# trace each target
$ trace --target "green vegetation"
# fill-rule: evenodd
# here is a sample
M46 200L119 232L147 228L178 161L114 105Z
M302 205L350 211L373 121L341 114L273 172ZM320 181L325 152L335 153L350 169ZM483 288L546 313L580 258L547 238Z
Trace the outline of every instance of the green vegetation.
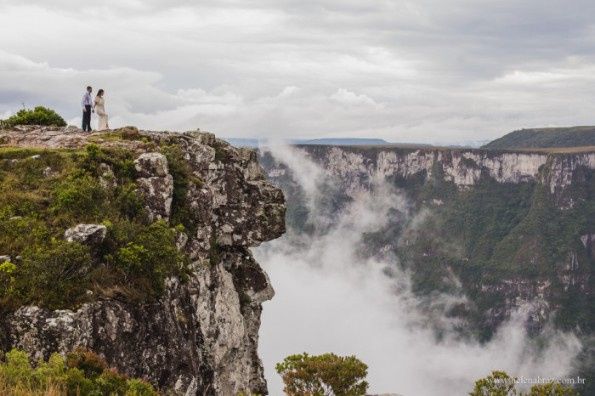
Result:
M556 382L550 382L542 384L536 384L532 386L528 392L518 390L516 384L516 378L510 377L507 373L500 371L494 371L488 376L476 381L473 391L468 395L473 396L561 396L573 396L578 395L572 387Z
M150 139L147 135L142 135L138 129L138 128L131 126L124 127L106 132L103 132L99 135L93 136L88 140L96 142L107 141L132 140L141 141L146 143L150 143Z
M595 146L595 126L584 126L582 127L556 128L526 129L514 131L483 146L482 148L489 149L509 149L567 147Z
M90 351L82 349L78 349L64 357L58 354L52 354L48 360L38 362L35 367L31 366L28 354L22 351L14 349L5 355L5 360L0 363L0 394L7 396L69 396L73 395L102 396L118 395L127 396L157 396L158 394L151 384L141 379L129 378L114 369L110 369L102 358Z
M416 186L405 187L413 202L421 208L435 198L443 201L442 205L433 205L429 216L411 229L401 230L384 229L374 235L367 243L386 244L386 238L403 241L394 252L412 271L413 289L419 295L427 295L433 292L458 292L460 286L451 280L453 273L462 283L462 289L473 303L473 309L462 313L472 324L480 339L489 339L495 326L485 320L484 313L496 307L504 307L507 287L514 288L546 281L550 284L547 299L558 307L553 319L559 327L566 329L579 327L587 332L595 326L587 295L576 286L567 287L560 281L572 255L582 264L575 270L575 276L588 276L593 261L580 241L581 235L592 233L595 214L595 180L592 171L575 172L582 180L566 188L563 195L550 193L549 186L534 182L513 184L497 182L490 178L483 178L472 189L453 190L449 183L431 180ZM574 202L571 208L562 203L570 199Z
M312 356L304 353L289 356L282 362L276 365L277 372L282 376L285 387L284 392L290 396L324 396L328 395L343 396L356 396L365 395L369 384L364 380L367 375L367 365L362 362L354 356L343 357L330 353L317 356Z
M0 120L0 127L12 127L18 125L38 125L62 127L67 125L63 118L53 110L42 106L38 106L33 109L24 109L20 110L14 115L5 120Z
M182 224L190 234L196 233L196 224L201 220L194 217L193 212L190 208L190 203L187 197L187 194L192 185L200 187L204 184L198 177L194 176L188 161L184 158L182 150L176 145L163 146L162 151L168 161L169 172L174 177L174 190L173 192L171 222L174 224Z
M165 279L170 276L187 277L187 258L176 249L177 229L162 221L150 224L141 199L136 192L134 154L122 149L103 149L91 144L82 150L47 150L0 148L0 254L11 256L10 262L0 263L0 292L0 310L10 310L25 304L34 304L52 309L73 308L91 299L102 297L118 297L136 301L157 298L163 291ZM94 246L64 240L64 230L81 223L104 224L107 228L107 236L101 244Z

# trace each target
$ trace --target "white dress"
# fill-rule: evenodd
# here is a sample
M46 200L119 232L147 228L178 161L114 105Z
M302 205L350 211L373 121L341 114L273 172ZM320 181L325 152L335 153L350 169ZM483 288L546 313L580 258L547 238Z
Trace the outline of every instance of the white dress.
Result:
M96 96L95 101L95 111L98 116L98 126L97 130L100 130L98 131L109 129L108 120L108 116L106 112L105 111L105 101L103 97Z

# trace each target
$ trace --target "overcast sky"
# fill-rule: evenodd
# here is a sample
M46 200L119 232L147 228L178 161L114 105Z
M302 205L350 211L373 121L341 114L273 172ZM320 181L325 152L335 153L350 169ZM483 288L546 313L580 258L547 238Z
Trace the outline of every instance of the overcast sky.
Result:
M591 0L426 0L404 1L341 0L109 0L94 2L63 0L0 0L0 119L21 107L42 104L56 108L70 123L80 123L79 103L86 84L104 89L112 127L131 124L148 129L182 130L199 128L229 137L381 137L390 141L453 142L491 139L516 128L595 124L595 18L595 3Z

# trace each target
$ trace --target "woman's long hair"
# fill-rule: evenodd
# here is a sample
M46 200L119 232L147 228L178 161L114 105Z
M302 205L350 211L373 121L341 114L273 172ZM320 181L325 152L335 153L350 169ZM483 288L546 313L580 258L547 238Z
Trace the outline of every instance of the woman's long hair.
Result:
M102 97L104 93L104 90L103 89L99 89L97 92L97 96L100 97Z

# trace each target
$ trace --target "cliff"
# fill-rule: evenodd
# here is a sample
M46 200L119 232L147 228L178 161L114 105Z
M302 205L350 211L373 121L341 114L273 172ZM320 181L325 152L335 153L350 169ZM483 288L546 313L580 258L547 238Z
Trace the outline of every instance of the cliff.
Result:
M283 193L266 181L254 151L232 147L208 133L195 132L177 133L139 131L132 127L106 133L85 134L75 128L21 127L0 131L0 180L4 192L0 202L0 253L3 266L0 271L0 349L23 348L36 359L56 351L66 353L81 345L101 354L110 365L131 376L146 378L162 389L188 395L231 395L241 392L268 393L257 351L261 304L275 294L266 275L253 258L249 248L283 235L285 210Z
M362 255L394 255L396 263L411 273L414 293L426 297L441 293L466 296L465 302L452 307L446 315L462 319L461 330L485 340L521 305L532 304L526 328L537 335L550 320L561 328L589 336L595 329L595 313L593 309L593 271L595 252L595 151L558 153L426 148L301 146L296 148L323 170L324 177L315 181L323 184L324 198L318 201L318 213L328 214L329 219L362 192L370 191L385 194L380 185L389 186L397 192L391 199L404 199L405 205L389 214L388 226L368 235L362 245ZM316 232L309 218L311 208L295 168L287 165L283 160L264 150L261 160L272 182L284 190L288 201L288 227L293 232Z

